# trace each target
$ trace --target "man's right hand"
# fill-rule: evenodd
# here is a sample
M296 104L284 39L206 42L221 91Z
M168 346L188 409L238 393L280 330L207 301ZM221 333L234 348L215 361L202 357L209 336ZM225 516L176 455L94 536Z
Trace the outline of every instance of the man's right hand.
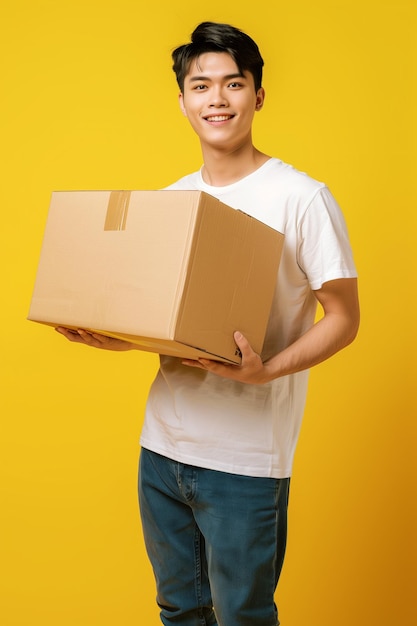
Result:
M130 342L110 337L82 329L73 330L65 327L60 326L55 328L57 332L65 336L69 341L82 344L88 346L115 351L125 351L134 349L135 345Z

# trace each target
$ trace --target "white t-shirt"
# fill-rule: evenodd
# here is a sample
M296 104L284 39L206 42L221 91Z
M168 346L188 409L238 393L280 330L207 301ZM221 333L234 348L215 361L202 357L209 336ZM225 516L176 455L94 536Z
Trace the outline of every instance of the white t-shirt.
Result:
M247 476L280 478L290 476L306 398L308 371L282 377L264 385L248 385L221 378L205 371L184 366L178 358L161 356L159 371L150 391L141 441L143 447L183 463ZM277 285L262 355L264 360L280 351L295 340L314 324L316 300L312 291L320 288L328 280L355 277L356 273L344 219L338 205L326 186L277 159L271 158L257 170L234 184L216 188L205 183L199 170L171 185L169 189L195 189L207 192L233 208L242 210L286 235L277 280Z

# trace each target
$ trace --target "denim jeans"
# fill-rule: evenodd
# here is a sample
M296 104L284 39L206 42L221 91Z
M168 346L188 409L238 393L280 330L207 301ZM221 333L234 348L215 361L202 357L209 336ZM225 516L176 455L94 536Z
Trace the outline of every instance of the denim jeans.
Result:
M161 620L164 625L200 626L275 626L279 623L274 597L284 558L287 530L287 514L289 479L255 478L209 470L176 462L142 448L139 475L139 500L145 544L155 575Z

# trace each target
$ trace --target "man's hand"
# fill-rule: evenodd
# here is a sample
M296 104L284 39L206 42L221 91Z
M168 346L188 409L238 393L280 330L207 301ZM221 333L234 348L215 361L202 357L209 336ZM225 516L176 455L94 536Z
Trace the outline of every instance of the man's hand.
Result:
M246 338L239 332L234 332L234 339L242 354L242 360L240 365L231 365L222 363L207 359L203 359L194 360L184 359L182 363L188 366L203 369L219 376L231 379L240 382L248 384L264 384L272 379L268 374L268 365L263 363L260 356L254 352Z
M70 341L97 348L115 351L125 351L130 350L134 347L130 342L110 337L81 329L73 330L63 327L57 327L55 330L66 337Z
M360 316L357 286L357 279L337 279L324 283L322 287L314 292L316 298L323 308L324 316L299 338L280 352L276 354L263 363L260 356L254 352L246 339L238 331L234 336L236 342L242 353L242 362L240 366L219 363L207 359L191 360L183 360L184 364L206 370L218 375L248 384L264 384L274 379L308 369L324 361L353 341L358 330Z

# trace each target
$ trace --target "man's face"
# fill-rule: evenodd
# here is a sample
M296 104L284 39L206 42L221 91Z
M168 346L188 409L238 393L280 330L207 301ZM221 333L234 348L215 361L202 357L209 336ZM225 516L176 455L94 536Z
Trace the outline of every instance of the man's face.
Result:
M262 107L264 99L264 92L262 88L255 92L253 75L248 71L242 75L231 56L226 53L210 53L203 54L192 62L190 69L185 78L183 92L180 96L180 105L184 114L199 137L203 147L210 147L229 152L237 150L252 142L251 131L254 113Z

